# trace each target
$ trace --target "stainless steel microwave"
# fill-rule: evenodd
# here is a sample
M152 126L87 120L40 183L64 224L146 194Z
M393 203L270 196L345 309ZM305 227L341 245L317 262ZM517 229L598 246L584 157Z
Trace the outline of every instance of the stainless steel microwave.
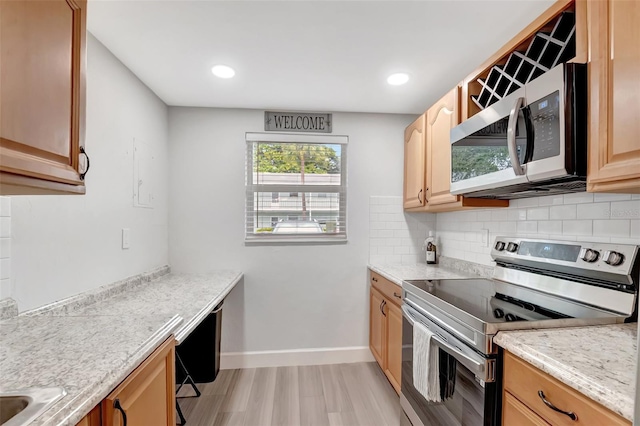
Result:
M483 198L512 199L586 191L587 146L587 93L586 64L560 64L491 105L451 130L451 193Z

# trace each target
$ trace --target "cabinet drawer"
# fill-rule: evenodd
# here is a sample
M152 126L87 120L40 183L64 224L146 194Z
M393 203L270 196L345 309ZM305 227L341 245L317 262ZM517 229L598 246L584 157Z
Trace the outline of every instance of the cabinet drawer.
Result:
M402 288L398 285L385 278L378 274L370 270L370 282L372 286L379 290L388 301L399 305L401 304Z
M516 398L508 392L504 392L503 409L503 425L536 426L547 426L550 425Z
M546 421L554 425L565 425L569 426L586 425L630 425L630 422L545 373L513 355L505 351L504 366L504 384L505 394L510 393L540 416ZM556 407L562 410L572 412L578 417L575 421L565 414L554 411L546 405L538 394L541 390L546 399Z

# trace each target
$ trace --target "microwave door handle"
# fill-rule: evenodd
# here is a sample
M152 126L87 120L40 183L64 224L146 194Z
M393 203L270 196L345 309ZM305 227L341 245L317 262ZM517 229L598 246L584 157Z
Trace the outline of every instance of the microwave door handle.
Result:
M451 355L466 367L474 373L474 375L482 379L486 382L491 382L495 381L495 377L487 377L485 370L485 360L479 361L467 355L450 344L445 342L439 338L437 333L434 332L432 339L431 337L432 342L447 353ZM415 322L420 320L415 318L408 306L402 304L401 308L405 317L413 328Z
M516 144L516 129L520 110L524 102L524 97L518 97L514 106L510 113L507 132L507 144L511 163L514 171L517 176L524 175L524 170L519 161Z

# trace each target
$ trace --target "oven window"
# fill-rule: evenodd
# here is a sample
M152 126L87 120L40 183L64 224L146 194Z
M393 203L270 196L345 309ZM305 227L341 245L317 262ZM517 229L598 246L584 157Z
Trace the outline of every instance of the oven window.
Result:
M507 131L509 118L505 117L466 137L452 144L452 183L480 176L507 169L511 167L507 142ZM516 129L516 143L518 155L520 162L524 163L526 151L526 134L523 115L521 112Z

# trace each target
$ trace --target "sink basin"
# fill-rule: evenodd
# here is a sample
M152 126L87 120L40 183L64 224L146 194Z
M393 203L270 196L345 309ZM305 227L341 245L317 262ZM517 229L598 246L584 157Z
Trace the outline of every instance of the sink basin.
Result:
M66 391L60 387L51 387L49 388L32 388L12 391L0 392L0 425L5 426L19 426L26 425L42 414L53 404L66 395Z

